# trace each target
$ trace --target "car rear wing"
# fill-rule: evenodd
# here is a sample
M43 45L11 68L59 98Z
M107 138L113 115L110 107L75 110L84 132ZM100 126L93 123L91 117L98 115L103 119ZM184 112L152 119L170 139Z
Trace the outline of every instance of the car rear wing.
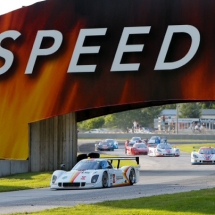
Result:
M123 160L135 160L138 166L139 164L139 157L106 157L108 158L104 158L110 161L112 165L112 163L115 159L116 160L118 161L117 166L118 169L120 165L120 161Z

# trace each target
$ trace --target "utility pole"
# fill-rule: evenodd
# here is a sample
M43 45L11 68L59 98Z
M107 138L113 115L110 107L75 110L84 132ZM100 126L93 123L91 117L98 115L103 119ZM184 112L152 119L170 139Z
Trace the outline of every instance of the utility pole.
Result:
M176 134L178 134L178 109L180 105L178 104L176 104Z

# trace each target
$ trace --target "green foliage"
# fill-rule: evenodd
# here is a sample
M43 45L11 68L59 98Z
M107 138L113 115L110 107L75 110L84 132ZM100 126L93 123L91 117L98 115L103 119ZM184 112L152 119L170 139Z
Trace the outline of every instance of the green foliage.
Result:
M155 106L153 107L145 108L141 109L137 109L123 112L118 113L109 115L107 116L109 117L105 118L105 126L111 125L113 128L113 126L117 128L126 129L127 127L131 128L133 125L133 121L137 121L141 126L148 127L153 127L154 125L154 118L158 117L163 108L162 106Z
M109 128L113 128L124 129L124 131L127 127L131 128L133 126L133 122L136 121L142 126L147 127L153 127L154 119L155 118L159 115L163 108L162 106L153 106L155 107L150 107L148 108L131 110L108 115L106 116L96 118L84 121L83 121L77 124L80 129L87 130L95 128L103 128L101 127Z
M182 118L200 118L201 116L202 109L200 104L198 103L183 103L185 104L180 104L179 111L179 117Z
M115 124L116 118L116 114L110 114L106 116L105 115L104 120L105 121L104 126L106 128L113 128L117 125Z
M153 106L155 107L151 107L145 108L141 110L142 114L142 120L143 118L142 126L145 127L154 127L154 119L157 118L163 109L163 106Z
M141 109L135 109L137 110L133 110L117 113L115 115L115 125L117 128L126 129L127 127L131 128L133 125L133 121L135 120L140 124L142 124L143 119L142 116Z
M164 109L176 109L176 104L169 104L161 106L163 110Z
M215 109L215 102L205 102L201 103L202 110L203 109Z
M83 121L79 123L78 124L78 128L85 130L93 129L94 128L99 128L103 127L103 126L105 122L104 117L97 117L95 118Z
M103 128L101 127L109 128L113 128L124 129L124 131L127 127L131 128L133 126L133 122L134 120L138 122L141 126L146 127L154 127L154 119L158 117L163 109L176 109L176 104L168 104L166 105L149 107L145 108L126 111L107 115L91 119L78 123L78 126L80 129L87 130L95 128ZM201 113L203 108L215 108L215 102L207 102L205 103L186 103L180 104L179 111L179 117L184 118L201 118Z

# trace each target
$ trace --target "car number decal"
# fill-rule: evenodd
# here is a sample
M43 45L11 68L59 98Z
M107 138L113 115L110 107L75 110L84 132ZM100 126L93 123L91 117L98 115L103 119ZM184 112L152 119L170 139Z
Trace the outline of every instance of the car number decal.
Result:
M117 175L113 174L113 183L116 183L116 176Z
M212 154L204 154L204 157L206 161L207 161L211 160Z
M81 179L81 180L85 180L86 178L86 176L82 176Z

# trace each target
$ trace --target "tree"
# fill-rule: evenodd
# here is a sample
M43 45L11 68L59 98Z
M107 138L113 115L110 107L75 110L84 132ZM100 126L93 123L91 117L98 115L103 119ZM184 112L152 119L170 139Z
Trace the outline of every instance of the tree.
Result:
M136 110L132 110L116 113L112 114L105 117L105 126L111 126L111 128L115 128L126 129L127 127L131 128L133 126L133 122L134 120L141 124L142 120L142 116L141 109L134 109Z
M128 126L130 129L133 125L134 120L135 121L140 125L143 127L154 127L154 118L157 118L160 114L160 112L166 107L162 106L153 106L155 107L150 107L146 108L131 110L117 113L111 114L105 116L92 119L88 120L78 123L78 126L80 129L87 130L94 128L103 128L101 127L110 128L115 128L122 129L126 130Z
M176 109L176 104L166 104L168 105L164 105L160 106L162 107L162 111L164 109Z
M179 111L179 117L182 118L199 118L201 117L202 109L201 104L197 103L182 103L184 104L180 104Z
M163 106L154 106L152 107L144 108L141 110L142 114L143 123L142 124L143 127L154 127L154 119L158 117L163 109L164 109Z
M98 117L83 121L78 123L78 128L85 130L89 130L95 128L99 128L103 127L103 126L105 122L103 115L102 117Z
M104 122L104 127L107 128L114 128L116 125L115 120L116 122L116 114L108 114L110 115L106 115L104 118L105 124Z
M202 104L201 102L202 109L215 109L215 102L203 102Z

